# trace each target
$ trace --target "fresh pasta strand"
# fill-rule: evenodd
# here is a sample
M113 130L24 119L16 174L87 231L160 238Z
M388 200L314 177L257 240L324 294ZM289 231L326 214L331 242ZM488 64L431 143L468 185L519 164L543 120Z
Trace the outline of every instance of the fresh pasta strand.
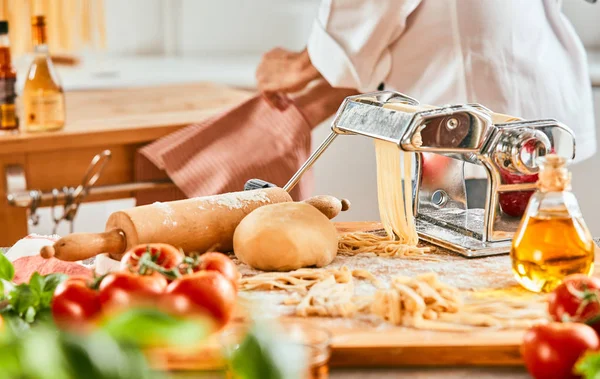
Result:
M482 328L503 329L523 329L548 321L545 299L537 296L528 300L509 298L493 298L473 296L469 291L463 291L441 282L436 274L431 272L414 277L394 277L388 287L367 270L349 270L346 266L339 269L302 269L286 273L265 273L242 279L240 289L245 290L286 290L292 294L282 302L295 307L294 315L302 317L334 317L351 318L360 313L375 315L392 325L411 327L418 329L444 331L469 331ZM355 291L354 279L368 280L377 290L371 295L356 296Z
M406 221L407 229L406 233L408 237L406 243L411 246L417 246L419 238L417 233L413 210L412 176L412 170L414 157L414 153L404 152L401 155L403 159L404 167L403 165L404 203L404 214L406 217Z
M429 246L421 247L413 246L390 239L389 236L380 236L372 233L364 232L354 232L341 235L338 244L338 253L345 255L353 255L367 253L372 253L384 257L395 257L433 261L440 261L435 257L424 254L432 250Z
M401 152L395 144L389 142L375 139L375 145L377 168L378 204L381 221L388 236L380 236L369 233L361 232L349 233L341 236L338 246L339 253L352 255L363 253L373 253L380 256L413 258L418 257L422 259L426 258L423 253L431 249L424 247L417 247L418 239L413 211L412 172L414 153Z
M399 148L395 145L389 142L376 139L375 144L377 171L377 180L379 211L382 223L389 237L397 240L403 243L409 243L412 239L411 233L412 231L408 224L406 215L407 211L406 202L402 180L406 175L402 171L400 159L401 154ZM409 203L412 204L412 197Z

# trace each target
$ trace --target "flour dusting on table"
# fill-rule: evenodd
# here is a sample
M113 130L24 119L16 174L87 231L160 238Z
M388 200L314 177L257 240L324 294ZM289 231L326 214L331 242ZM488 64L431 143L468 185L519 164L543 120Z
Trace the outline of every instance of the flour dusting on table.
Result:
M413 277L423 274L433 272L437 274L441 282L465 291L476 290L480 292L486 292L510 291L511 296L533 296L518 287L512 275L509 255L504 255L479 259L466 259L436 247L433 252L426 255L436 257L438 261L412 259L381 257L374 254L360 254L352 256L338 255L327 268L337 268L346 267L351 270L359 269L369 271L387 286L393 277L402 276ZM240 291L240 297L251 302L262 313L285 316L294 314L294 305L284 305L283 301L292 294L283 290L259 291ZM325 325L350 328L360 326L368 326L372 328L388 328L393 326L384 322L371 314L360 314L352 318L345 319L339 318L325 318L321 319ZM376 289L369 281L356 279L355 284L355 296L369 296L374 294ZM243 276L252 276L263 272L251 268L233 257L240 271Z

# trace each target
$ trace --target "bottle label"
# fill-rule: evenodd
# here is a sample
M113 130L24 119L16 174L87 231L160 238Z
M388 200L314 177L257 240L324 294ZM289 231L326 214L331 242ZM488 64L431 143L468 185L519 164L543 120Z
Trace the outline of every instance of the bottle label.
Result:
M26 109L25 115L28 124L44 124L60 122L60 123L64 122L64 99L62 94L58 93L56 94L35 95L23 98L25 111Z
M0 129L9 130L16 129L18 126L18 119L16 115L16 108L14 104L0 104Z
M0 81L0 103L5 103L14 104L16 99L15 84L15 78L2 78Z
M0 81L0 129L5 130L10 130L18 128L18 119L16 113L15 98L16 100L15 85L15 78L2 78Z

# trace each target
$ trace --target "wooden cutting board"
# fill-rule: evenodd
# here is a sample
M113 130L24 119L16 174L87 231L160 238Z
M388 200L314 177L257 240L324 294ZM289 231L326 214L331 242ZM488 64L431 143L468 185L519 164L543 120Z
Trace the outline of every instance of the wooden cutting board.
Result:
M327 329L332 333L332 355L329 365L339 367L407 366L478 366L510 366L523 365L519 350L524 331L520 330L461 332L444 332L419 330L408 328L387 326L383 327L361 322L351 322L346 320L319 318L298 318L285 316L285 318ZM465 288L465 284L475 289L491 288L491 291L505 293L509 296L523 292L513 279L508 255L475 259L465 259L446 252L440 255L441 262L412 261L408 265L405 260L388 258L385 270L379 269L382 273L406 275L410 273L414 275L432 271L437 272L443 282ZM178 351L171 349L159 351L153 363L158 367L173 370L186 370L219 369L223 364L220 354L218 341L214 339L193 350ZM340 232L380 229L379 223L341 223L337 225ZM353 261L336 262L339 258L331 264L354 266L349 268L365 267L369 258ZM247 268L240 267L243 274ZM264 313L269 313L270 309L264 309Z

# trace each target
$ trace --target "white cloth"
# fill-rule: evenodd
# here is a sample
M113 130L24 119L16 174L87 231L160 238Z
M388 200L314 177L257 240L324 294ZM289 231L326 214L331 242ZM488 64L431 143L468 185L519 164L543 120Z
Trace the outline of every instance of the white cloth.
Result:
M16 242L5 254L8 259L12 262L23 257L38 255L42 247L51 246L61 238L57 235L47 236L32 234ZM120 261L114 260L107 255L109 254L101 254L96 256L92 265L86 264L81 261L75 262L77 263L94 270L97 275L101 275L120 270Z
M362 92L374 91L382 81L386 87L407 94L426 104L438 105L477 102L497 112L529 119L554 118L569 126L576 135L577 151L576 162L588 158L595 153L596 145L591 86L584 47L568 20L561 12L559 0L323 0L307 46L312 63L333 86L355 88Z
M49 235L47 236L35 234L31 234L16 242L6 253L5 256L12 262L20 258L30 256L38 255L43 246L52 246L60 237L56 235Z

